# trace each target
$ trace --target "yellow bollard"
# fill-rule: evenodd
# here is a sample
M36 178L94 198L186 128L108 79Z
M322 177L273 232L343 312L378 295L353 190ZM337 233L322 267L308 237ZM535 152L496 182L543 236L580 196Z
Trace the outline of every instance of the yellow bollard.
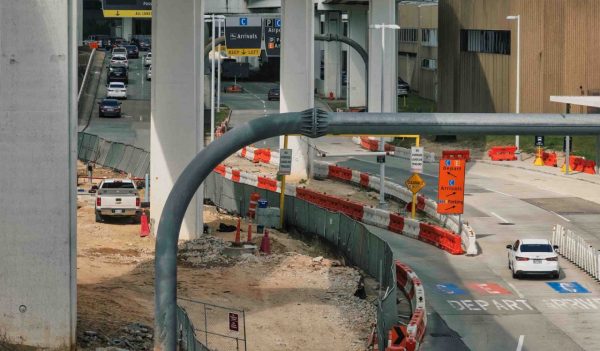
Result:
M537 153L536 158L534 164L536 166L543 166L544 164L542 157L542 153L543 153L542 147L538 147L537 149Z

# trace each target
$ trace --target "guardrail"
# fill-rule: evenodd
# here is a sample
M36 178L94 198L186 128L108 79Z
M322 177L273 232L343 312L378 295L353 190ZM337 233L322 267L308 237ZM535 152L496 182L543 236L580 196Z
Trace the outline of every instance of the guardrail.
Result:
M553 227L552 240L552 244L558 246L557 252L562 256L572 262L600 282L600 257L599 250L591 245L584 239L576 234L572 231L565 228L561 224L557 224Z
M116 142L109 141L96 135L82 132L78 132L78 159L84 162L93 162L99 165L110 168L114 170L127 173L134 177L142 178L149 174L150 166L150 154L145 150L134 146Z

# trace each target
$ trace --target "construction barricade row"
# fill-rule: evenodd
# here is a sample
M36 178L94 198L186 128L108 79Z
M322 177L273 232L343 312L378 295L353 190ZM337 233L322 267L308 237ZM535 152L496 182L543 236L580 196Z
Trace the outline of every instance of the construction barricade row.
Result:
M471 160L470 157L470 150L466 149L467 150L443 150L442 153L442 159L463 159L466 161L464 162L469 162Z
M361 147L370 151L379 151L379 138L375 138L363 136L357 137L352 137L352 141L356 144L361 146ZM392 152L391 156L406 159L410 159L411 155L411 149L398 146L392 144L386 143L384 146L384 151L388 152ZM424 152L424 162L429 163L437 162L436 161L435 153L431 152Z

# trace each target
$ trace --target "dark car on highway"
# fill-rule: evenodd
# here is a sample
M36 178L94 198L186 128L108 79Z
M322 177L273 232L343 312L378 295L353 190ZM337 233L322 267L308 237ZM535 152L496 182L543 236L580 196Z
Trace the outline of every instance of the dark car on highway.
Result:
M142 51L150 51L151 49L151 41L148 39L143 39L139 40L139 50Z
M280 88L271 88L268 93L268 99L269 101L274 100L280 100Z
M99 107L99 117L121 117L121 102L115 99L104 99L98 103Z
M113 67L115 66L110 66L107 75L107 84L110 84L112 82L122 82L126 84L128 84L128 72L127 68L121 66Z
M124 46L127 50L127 57L128 59L133 58L139 58L139 50L137 46L135 45L124 45Z

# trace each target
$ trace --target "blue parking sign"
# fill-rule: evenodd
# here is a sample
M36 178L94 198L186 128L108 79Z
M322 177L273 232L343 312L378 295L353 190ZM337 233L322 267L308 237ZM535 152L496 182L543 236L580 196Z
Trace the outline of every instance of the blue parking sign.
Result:
M447 295L462 295L466 294L466 291L462 289L455 284L451 283L440 283L435 285L439 292L440 292Z
M248 18L244 17L240 17L239 22L241 27L242 26L247 26L248 24Z
M590 293L590 291L586 289L578 283L576 282L547 282L548 285L553 289L558 292L562 294L571 293Z

